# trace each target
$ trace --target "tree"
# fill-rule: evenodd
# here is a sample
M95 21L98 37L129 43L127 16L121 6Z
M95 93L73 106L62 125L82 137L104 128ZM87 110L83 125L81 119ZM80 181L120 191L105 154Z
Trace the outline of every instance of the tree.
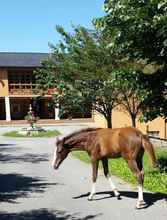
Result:
M167 70L167 28L166 24L167 18L167 0L131 0L127 1L123 0L104 0L104 9L106 13L105 17L94 19L95 26L104 32L104 34L110 37L110 44L115 53L122 55L122 58L132 64L136 69L141 71L146 74L153 74L150 76L146 77L146 81L149 81L150 85L148 85L152 92L152 97L147 99L150 106L149 110L146 111L145 118L146 120L150 120L154 118L158 115L160 115L167 118L166 106L167 76L166 74Z
M39 68L34 72L36 77L37 83L37 92L39 93L40 91L41 95L43 95L47 93L48 93L53 96L52 97L52 101L51 106L59 107L60 108L59 115L60 118L65 117L70 118L75 111L75 115L79 111L80 115L85 116L85 112L87 113L91 106L91 105L87 100L87 105L85 105L85 101L80 95L79 91L73 87L70 83L70 72L67 76L65 75L61 75L62 72L58 70L57 66L55 64L55 59L52 57L50 57L44 60L43 60L41 64L41 68Z
M106 119L109 127L112 127L111 117L113 108L117 105L118 92L110 79L112 74L113 70L119 66L119 61L114 56L108 44L108 39L103 37L101 33L95 30L88 30L85 28L80 26L75 28L73 34L68 33L61 27L57 25L57 30L60 34L62 38L61 42L55 46L51 44L52 54L47 60L42 63L42 66L36 73L37 80L40 88L46 90L49 88L54 88L56 92L54 95L55 102L61 106L66 105L67 109L71 106L91 106L95 110L101 113Z
M167 4L166 0L135 0L137 1L131 0L127 1L123 0L105 0L104 4L104 8L107 14L107 15L95 21L97 27L102 27L104 31L109 33L113 43L115 47L119 45L120 52L123 52L131 58L141 59L148 59L148 62L155 62L158 64L165 64L167 44L167 29L166 25L167 13Z
M117 88L119 92L118 107L121 111L123 111L128 114L131 119L132 125L132 126L136 127L136 122L137 116L141 116L143 111L147 108L148 108L148 105L146 101L151 94L151 90L145 85L147 84L143 84L142 77L141 73L137 72L134 70L130 68L122 69L115 71L112 75L112 80L116 83L114 83Z

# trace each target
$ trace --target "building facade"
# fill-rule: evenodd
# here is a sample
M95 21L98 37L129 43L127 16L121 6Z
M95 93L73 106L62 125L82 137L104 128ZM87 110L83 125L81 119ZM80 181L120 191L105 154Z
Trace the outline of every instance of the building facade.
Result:
M41 61L50 55L46 53L14 53L0 52L0 120L4 120L8 121L15 120L23 120L27 113L29 109L30 103L39 119L54 119L59 120L59 109L54 109L51 105L51 95L48 90L48 92L41 96L35 92L36 88L36 83L35 76L33 73L34 70L40 67ZM148 132L152 135L163 138L167 138L167 125L164 119L159 117L154 120L148 123L141 123L137 122L137 127L145 133ZM127 114L117 110L112 111L112 122L113 128L123 127L127 126L131 126L131 121ZM107 127L107 123L103 116L96 112L92 113L92 118L98 127ZM91 111L84 115L84 117L91 118ZM77 113L74 117L80 117Z
M36 87L36 83L35 76L33 73L34 70L40 67L41 61L50 55L46 53L12 53L2 52L0 55L0 120L6 120L6 121L23 119L27 113L30 105L31 104L34 108L38 116L42 119L46 119L55 118L55 109L51 108L50 109L51 95L47 94L41 97L40 95L35 93Z
M140 123L139 120L137 120L136 127L144 133L146 134L146 133L152 136L160 138L167 139L167 124L165 120L161 117L157 117L157 118L147 123ZM129 116L124 112L116 109L112 111L112 127L114 128L118 128L123 127L132 126L131 120ZM107 123L104 117L100 114L96 112L93 115L93 119L97 126L102 127L107 127Z

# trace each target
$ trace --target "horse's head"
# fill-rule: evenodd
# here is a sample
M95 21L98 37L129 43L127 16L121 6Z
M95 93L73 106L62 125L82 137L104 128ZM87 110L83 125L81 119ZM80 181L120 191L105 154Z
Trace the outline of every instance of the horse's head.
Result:
M61 140L57 139L56 143L57 149L55 149L54 153L54 157L52 163L52 165L54 169L58 169L63 160L65 159L70 151L69 149L64 146L66 146L64 142L64 138Z

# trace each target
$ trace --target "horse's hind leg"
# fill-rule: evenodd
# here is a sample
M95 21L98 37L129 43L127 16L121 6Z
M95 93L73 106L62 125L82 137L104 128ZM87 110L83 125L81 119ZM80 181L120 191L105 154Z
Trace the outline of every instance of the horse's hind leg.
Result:
M139 203L142 205L146 205L145 201L144 203L143 194L143 190L144 176L144 172L143 168L142 159L144 152L142 152L142 154L140 156L137 160L137 165L140 171L141 175L139 176L141 176L141 180L142 184L140 185L139 183L138 190L138 201L141 201Z
M136 206L137 209L144 208L146 205L145 201L144 203L143 194L143 186L144 176L142 170L142 162L143 161L139 160L137 162L134 160L129 160L128 163L129 167L137 179L138 185L138 200Z
M96 182L97 178L98 170L99 161L97 159L96 161L92 161L92 172L93 170L92 178L93 184L92 182L92 187L91 192L88 198L89 202L90 201L92 200L94 195L96 192Z
M120 198L120 194L117 189L113 182L112 182L111 178L109 174L108 163L108 159L107 158L103 158L102 161L103 168L105 177L107 178L110 184L112 191L113 189L114 195L118 198Z

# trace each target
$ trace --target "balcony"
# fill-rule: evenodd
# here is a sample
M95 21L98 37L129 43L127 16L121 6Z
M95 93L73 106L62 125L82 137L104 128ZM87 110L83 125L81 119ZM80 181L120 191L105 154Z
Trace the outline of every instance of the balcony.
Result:
M30 84L26 83L20 84L16 83L18 84L11 83L10 85L9 83L9 95L18 96L34 96L38 94L36 89L37 85L38 84Z
M37 93L37 88L38 84L28 83L20 83L22 84L16 83L17 84L13 83L10 83L9 86L9 95L12 96L18 96L22 97L27 96L37 96L39 95L50 96L55 93L55 90L53 89L48 89L47 91L43 92L42 91L40 92L38 91Z

